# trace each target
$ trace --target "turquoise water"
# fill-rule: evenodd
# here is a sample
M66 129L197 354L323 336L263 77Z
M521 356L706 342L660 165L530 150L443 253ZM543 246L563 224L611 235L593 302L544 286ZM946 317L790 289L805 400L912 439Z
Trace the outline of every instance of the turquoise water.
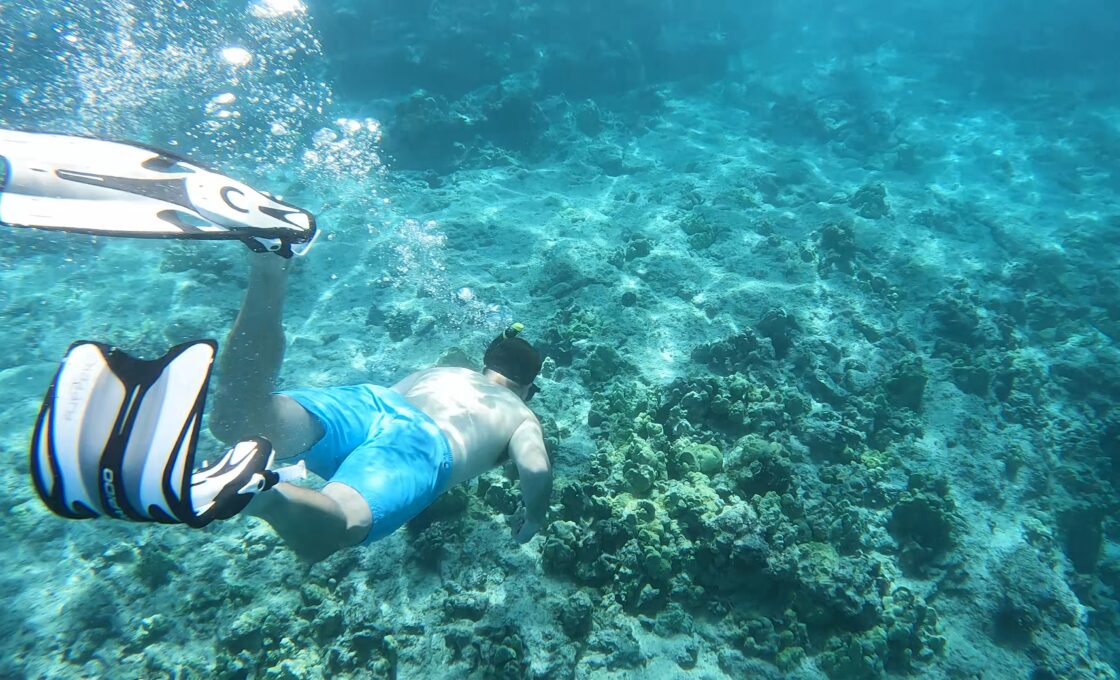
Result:
M510 537L518 485L501 469L453 491L412 525L371 546L343 551L314 566L300 561L263 522L242 516L201 530L55 518L30 487L26 449L39 404L62 354L75 339L103 340L150 358L187 339L226 337L247 279L246 249L235 243L129 241L5 228L0 258L0 452L7 464L0 476L0 677L67 678L601 678L1115 678L1120 667L1120 255L1120 7L1109 1L711 2L318 2L6 2L0 6L0 125L135 140L186 155L316 212L324 236L291 274L283 386L389 383L431 363L477 362L489 338L515 318L548 357L535 406L557 470L550 527L523 547ZM205 434L201 455L220 446Z

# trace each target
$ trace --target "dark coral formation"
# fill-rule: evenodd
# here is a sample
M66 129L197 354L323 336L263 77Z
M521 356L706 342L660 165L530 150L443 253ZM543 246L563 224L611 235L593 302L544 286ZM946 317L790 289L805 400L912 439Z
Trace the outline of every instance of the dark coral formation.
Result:
M873 412L884 397L907 409L918 408L924 380L919 360L904 361L884 375L882 391L869 390L860 398L834 385L819 396L830 400L831 421L807 409L823 378L777 359L776 343L789 355L799 324L780 309L762 316L759 335L750 331L696 348L692 358L712 367L717 375L621 392L608 389L595 400L588 420L599 429L599 450L587 479L560 481L558 511L542 550L545 571L610 595L627 611L652 618L654 628L666 628L663 616L716 615L726 640L742 655L792 669L805 657L820 655L822 665L836 677L877 677L885 671L914 672L945 648L936 613L918 594L900 584L899 568L933 568L952 546L957 516L946 482L912 476L908 491L898 492L885 483L898 459L868 447L870 421L857 417L862 408ZM887 532L896 542L870 542L869 537ZM777 388L800 374L802 388ZM835 461L816 472L812 460ZM883 440L905 440L906 428Z

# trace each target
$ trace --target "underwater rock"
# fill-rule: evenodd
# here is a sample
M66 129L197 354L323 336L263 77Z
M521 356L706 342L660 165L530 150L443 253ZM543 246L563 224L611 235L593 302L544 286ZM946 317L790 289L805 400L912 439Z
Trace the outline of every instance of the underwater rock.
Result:
M1063 512L1058 516L1063 536L1063 549L1074 569L1080 573L1093 573L1103 551L1104 541L1103 523L1107 512L1106 507L1089 504L1080 504Z
M687 216L680 222L680 227L685 235L690 248L695 251L703 251L724 240L729 236L730 230L727 226L711 217L706 216L697 210L689 212Z
M428 570L437 571L449 547L460 545L462 528L458 523L435 523L425 528L414 535L410 542L411 553L410 557L417 564Z
M793 344L795 334L800 331L800 327L794 317L783 308L775 308L766 312L756 325L760 334L770 340L774 350L774 356L778 359L785 358Z
M604 666L610 670L639 668L646 663L646 656L642 653L640 645L630 630L626 628L611 628L596 631L589 639L587 646L588 650L603 655L603 660L595 665Z
M993 379L993 373L987 368L982 366L968 365L958 361L953 363L950 369L950 375L953 382L962 392L982 397L988 395Z
M595 586L601 586L611 582L615 574L614 566L603 552L604 548L600 543L600 533L586 530L574 522L566 521L553 521L548 528L548 532L542 550L542 564L545 572L552 575L564 576L580 583Z
M584 639L591 631L593 620L592 616L593 606L591 598L586 592L579 591L569 598L564 599L559 608L557 615L561 628L570 639Z
M637 259L643 258L649 255L652 251L654 245L653 241L647 238L639 236L630 238L612 253L609 261L614 265L621 268L625 264Z
M811 372L806 379L806 386L810 394L817 400L835 407L843 407L851 395L842 387L826 372L818 369Z
M602 331L602 323L594 313L586 312L576 308L568 308L554 315L547 324L538 344L540 350L560 366L569 366L579 352L577 348L585 341L597 336Z
M895 406L909 408L915 411L921 410L925 387L928 380L921 358L917 356L913 356L899 362L893 367L889 376L884 384L885 392L890 403Z
M503 80L499 86L491 89L484 97L481 105L482 119L475 126L486 141L515 152L529 154L547 131L547 122L537 102L540 98L529 78L512 76Z
M476 371L480 371L481 367L473 355L460 347L451 347L443 352L440 356L434 363L435 366L464 368Z
M419 313L415 311L398 307L393 309L385 318L385 327L390 339L395 342L400 342L412 336L414 332L414 328L420 317Z
M886 632L887 644L887 655L883 664L888 672L911 674L919 672L923 666L945 652L947 643L941 632L939 618L935 610L924 602L922 598L906 588L898 587L883 599L883 626Z
M379 680L395 678L400 655L400 642L394 637L392 629L381 627L359 627L355 630L352 625L350 634L340 639L331 649L336 653L328 655L328 660L338 671L351 670L360 670Z
M855 260L858 250L855 240L853 226L846 222L826 224L814 234L818 255L818 268L822 274L834 269L850 275L854 270Z
M696 477L694 473L683 481L670 481L666 486L665 492L660 501L668 514L680 527L687 538L694 541L704 541L712 539L712 523L715 516L719 514L725 504L722 498L704 481Z
M217 641L222 647L234 653L246 652L253 656L261 652L266 640L273 644L283 634L284 626L279 617L272 615L263 607L255 607L241 612L227 625L218 631Z
M609 518L613 512L608 492L605 485L601 482L582 483L574 480L559 480L554 488L554 493L561 507L560 516L572 520L597 520Z
M796 613L791 609L786 609L783 613L766 616L752 616L744 617L734 612L726 618L723 624L726 631L724 638L737 650L747 657L762 659L788 673L798 667L806 657L806 650L811 645L807 627L798 621Z
M958 517L955 504L950 495L948 482L941 478L935 478L922 474L913 474L908 481L908 487L892 510L887 529L899 544L901 551L900 562L905 570L920 573L925 571L934 561L953 547Z
M139 559L134 566L136 575L148 588L153 589L163 586L171 581L172 575L181 571L181 566L166 550L157 544L144 546L140 553Z
M747 678L763 680L777 680L783 676L776 668L756 659L749 659L740 652L733 649L721 649L717 655L717 662L720 669L730 677L735 678Z
M482 497L484 503L498 513L505 515L512 515L518 507L520 502L518 493L509 479L491 476L491 477L479 480L477 487L477 494Z
M940 291L929 308L937 325L938 336L958 342L972 349L979 349L982 345L983 337L979 307L975 294L971 292L962 284Z
M437 522L456 521L461 519L469 504L470 492L464 484L452 488L440 496L430 505L407 523L408 529L413 532L418 532Z
M798 438L808 449L813 458L820 461L845 462L851 458L851 450L861 447L864 443L864 435L846 423L842 415L827 407L818 410L799 420L795 431Z
M887 194L885 186L880 183L864 185L849 198L848 203L861 217L872 219L879 219L890 214L890 208L886 199Z
M617 449L617 455L622 461L622 475L627 485L627 490L635 496L645 496L654 488L655 483L664 481L667 477L667 467L665 456L654 448L647 440L636 435L631 435L630 440Z
M635 366L613 347L605 344L593 343L586 347L586 352L581 359L573 363L579 371L581 379L588 385L593 386L603 385L624 375L632 375L637 372Z
M742 332L719 341L702 344L692 350L691 357L693 361L706 365L719 375L727 376L739 372L744 372L754 365L764 363L773 356L772 351L766 351L756 333L750 329L746 329Z
M447 620L464 619L472 621L478 621L487 613L488 603L485 597L476 593L452 593L447 596L443 603L443 612Z
M1053 568L1046 557L1031 546L1021 545L991 561L1001 590L991 610L993 636L996 642L1005 647L1024 650L1036 666L1032 677L1065 678L1115 677L1111 670L1105 670L1093 658L1092 645L1080 614L1081 604L1068 585Z
M445 643L451 652L453 661L463 663L470 673L469 677L488 680L519 680L525 677L528 670L527 647L517 626L511 623L498 625L480 624L471 629L460 627L451 628L444 635Z
M746 503L739 502L726 504L718 514L713 515L709 523L711 539L697 545L696 578L697 583L710 591L731 593L744 592L765 592L770 584L769 578L759 578L765 571L771 550L763 533L763 526L754 510Z
M873 635L862 635L850 634L829 639L827 648L817 657L823 670L831 678L841 678L853 680L876 680L884 675L884 660L887 649L884 630L876 628Z
M791 416L779 395L736 374L725 378L677 379L662 391L662 403L657 410L657 419L666 425L666 430L671 436L698 439L717 434L729 439L735 439L753 431L764 434L790 424Z
M390 123L386 127L382 146L390 158L393 166L401 170L433 170L437 172L446 172L454 168L464 154L464 147L471 142L471 127L467 116L459 115L442 96L419 91L397 105Z
M603 115L595 101L590 99L586 99L575 107L573 116L576 127L581 133L589 137L597 137L604 128Z
M806 543L790 548L788 559L769 561L769 573L791 593L791 607L811 631L830 630L865 631L882 621L881 592L885 583L877 564L868 565L866 560L839 556L831 545L820 543Z

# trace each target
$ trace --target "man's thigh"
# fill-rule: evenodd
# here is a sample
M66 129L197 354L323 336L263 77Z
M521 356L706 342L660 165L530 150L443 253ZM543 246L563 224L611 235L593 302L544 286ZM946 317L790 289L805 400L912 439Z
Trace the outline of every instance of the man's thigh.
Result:
M301 454L311 448L324 434L323 428L316 418L296 400L284 394L272 394L270 398L262 426L262 433L272 444L278 458L285 458Z

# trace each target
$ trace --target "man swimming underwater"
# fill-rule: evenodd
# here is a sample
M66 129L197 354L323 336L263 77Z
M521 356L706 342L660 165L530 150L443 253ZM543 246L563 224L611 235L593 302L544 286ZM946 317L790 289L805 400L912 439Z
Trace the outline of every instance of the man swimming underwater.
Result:
M273 391L285 346L282 317L290 260L268 255L251 255L250 277L243 304L218 360L221 385L216 394L209 428L216 437L229 443L252 436L266 436L281 459L300 455L310 470L330 481L319 491L284 483L257 495L246 510L269 523L299 556L315 562L344 547L375 541L392 533L451 487L493 469L506 455L517 466L526 518L515 535L524 544L544 525L553 476L539 421L526 404L538 388L533 384L542 364L539 353L511 330L494 339L485 355L483 372L442 366L414 372L389 388L367 384L328 388Z
M137 359L111 343L79 340L70 346L46 394L32 433L29 461L30 478L42 502L55 514L72 519L110 518L137 522L181 523L197 529L247 510L268 522L299 556L317 561L340 549L386 537L425 508L450 487L484 473L508 455L519 471L526 514L516 539L527 542L544 523L551 487L551 468L538 420L525 403L533 396L542 358L512 325L488 346L482 373L459 368L435 368L413 373L390 388L366 385L273 392L284 349L282 315L290 258L307 253L318 233L313 214L177 155L142 145L75 136L0 129L0 225L131 238L240 241L254 252L245 300L220 357L214 340L200 339L179 344L157 359ZM222 457L195 470L196 449L214 357L224 373L211 421L211 432L233 445ZM328 481L321 492L287 483L303 475L302 465L272 469L274 458L296 458Z

